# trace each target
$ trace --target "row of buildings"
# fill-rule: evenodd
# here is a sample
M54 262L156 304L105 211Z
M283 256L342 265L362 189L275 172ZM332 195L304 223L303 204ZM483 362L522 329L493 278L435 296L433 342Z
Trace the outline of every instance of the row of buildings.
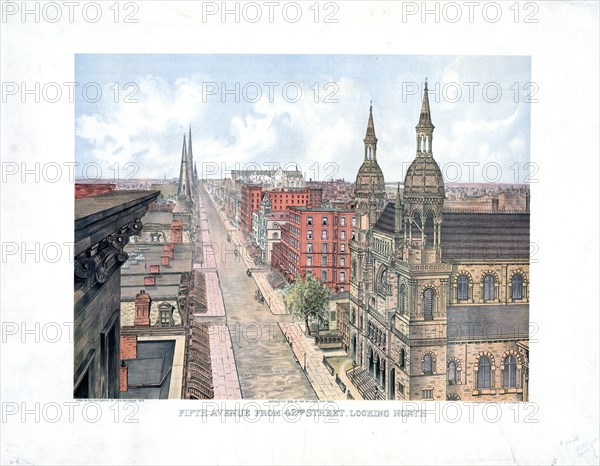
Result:
M76 252L75 275L75 358L74 397L81 398L178 399L183 398L204 398L239 399L241 395L215 262L203 205L198 194L199 186L193 158L191 128L187 139L184 135L178 184L147 184L152 190L120 190L112 184L76 184L75 221Z
M251 183L238 185L229 190L229 199L239 192L238 208L230 209L226 193L222 198L223 209L255 242L263 258L290 281L296 276L311 273L338 292L347 292L347 299L338 299L336 331L354 365L349 375L365 399L484 400L519 401L528 399L529 355L529 192L526 186L450 186L448 195L441 171L433 156L433 125L426 85L416 130L416 154L401 184L391 196L377 160L377 140L371 107L369 112L362 165L358 171L351 201L344 205L339 202L329 202L321 187L309 182L301 189L270 189ZM321 189L320 204L311 201L310 189ZM227 181L215 190L227 193Z

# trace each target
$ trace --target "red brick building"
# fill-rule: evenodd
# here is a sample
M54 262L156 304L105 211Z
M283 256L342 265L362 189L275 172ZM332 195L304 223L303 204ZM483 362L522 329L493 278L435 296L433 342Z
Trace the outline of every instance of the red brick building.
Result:
M322 202L322 188L281 188L279 189L271 189L267 191L272 207L272 211L284 211L293 206L319 207ZM260 204L265 190L259 185L244 184L241 189L240 220L240 228L247 233L252 233L252 214L260 209Z
M281 243L274 243L271 259L272 266L281 271L288 280L292 280L299 274L312 273L315 277L328 285L337 293L349 290L349 281L350 253L348 244L352 237L355 226L355 213L351 210L337 210L325 208L297 207L289 207L290 218L289 222L281 227Z

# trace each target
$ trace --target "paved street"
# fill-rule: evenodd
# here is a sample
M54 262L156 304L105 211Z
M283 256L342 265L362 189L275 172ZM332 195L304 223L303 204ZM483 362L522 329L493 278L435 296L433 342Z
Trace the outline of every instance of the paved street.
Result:
M266 304L260 304L254 298L254 293L257 288L254 280L245 275L247 267L242 257L233 255L233 244L226 241L227 231L205 189L201 187L199 196L203 196L210 234L217 247L216 260L225 306L242 393L243 399L317 399L317 396L285 338L279 325L291 322L291 316L285 314L273 315Z

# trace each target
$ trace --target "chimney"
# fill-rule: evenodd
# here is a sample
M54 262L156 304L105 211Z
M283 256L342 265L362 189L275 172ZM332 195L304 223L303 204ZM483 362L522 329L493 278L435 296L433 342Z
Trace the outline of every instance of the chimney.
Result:
M136 297L135 302L135 313L134 326L141 326L150 327L150 316L151 300L150 295L146 293L143 288Z
M120 335L120 357L122 360L133 359L137 359L137 335Z
M171 239L172 243L182 243L183 224L182 221L174 220L172 221L171 230Z
M124 360L121 361L120 372L120 377L119 382L120 388L120 392L126 392L128 389L128 367L125 362Z
M167 257L172 258L174 254L173 252L174 248L173 244L165 244L163 247L163 256Z

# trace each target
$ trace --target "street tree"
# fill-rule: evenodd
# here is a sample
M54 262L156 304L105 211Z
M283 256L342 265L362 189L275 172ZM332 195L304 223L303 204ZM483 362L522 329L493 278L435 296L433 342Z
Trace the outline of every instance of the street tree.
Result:
M309 274L304 278L298 275L293 284L288 286L284 291L284 303L287 310L292 314L301 319L304 319L307 335L311 335L309 323L309 318L316 318L319 322L325 318L325 309L329 301L331 294L330 288L319 281L313 275Z

